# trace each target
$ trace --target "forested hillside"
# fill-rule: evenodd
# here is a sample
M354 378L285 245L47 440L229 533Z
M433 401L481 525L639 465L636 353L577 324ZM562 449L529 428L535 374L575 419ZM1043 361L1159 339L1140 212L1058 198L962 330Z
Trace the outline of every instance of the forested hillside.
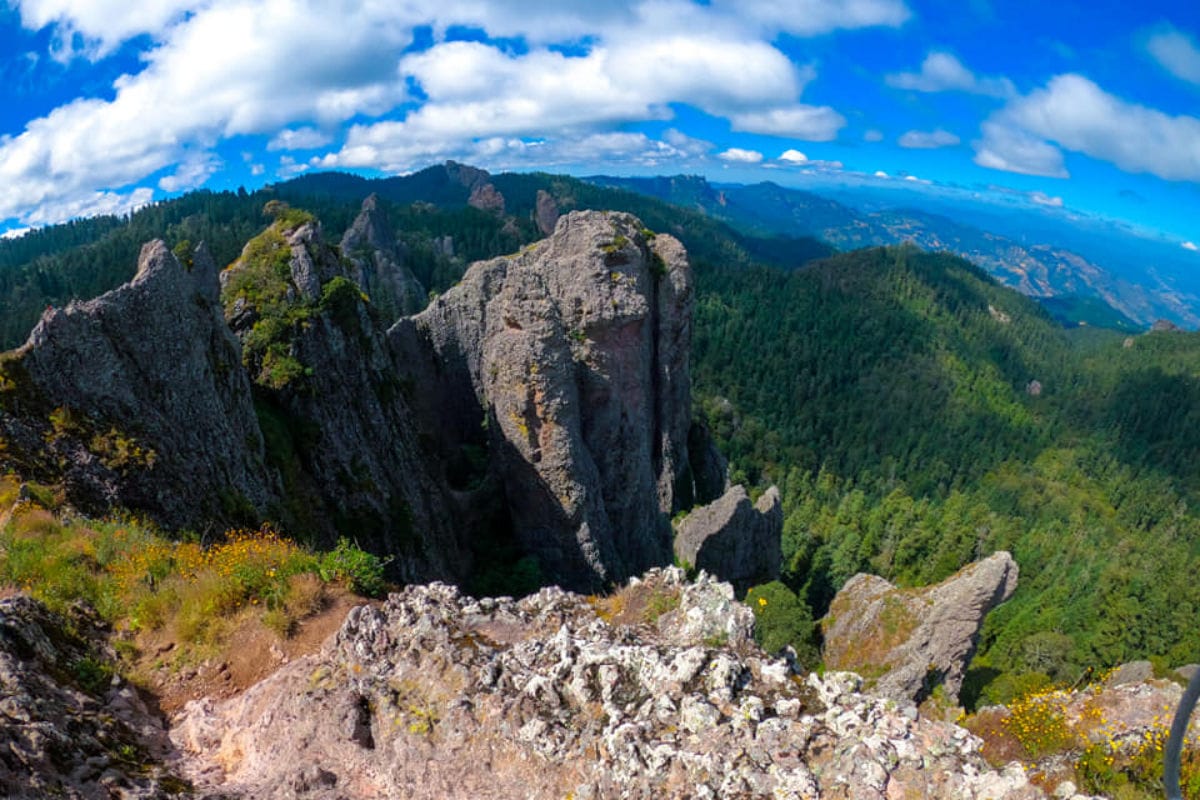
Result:
M1090 328L1066 331L1038 304L997 284L985 272L960 259L901 246L839 254L812 240L743 234L710 217L650 198L547 174L487 176L504 200L504 212L467 206L471 191L448 166L376 182L346 175L317 175L251 193L198 193L140 210L127 219L103 218L52 228L0 244L0 347L20 345L45 306L96 295L130 278L142 241L161 236L171 247L206 240L219 265L233 262L245 242L268 226L263 204L278 198L313 212L336 242L368 193L377 193L406 248L409 267L435 293L454 285L470 261L512 251L538 238L539 191L548 194L557 210L607 207L636 213L649 229L676 234L689 250L696 273L697 297L692 363L695 401L731 461L736 478L760 487L779 483L785 503L785 583L819 617L844 579L864 569L908 585L939 580L973 559L999 549L1011 549L1023 572L1016 596L990 616L966 696L1005 700L1018 685L1076 678L1083 669L1154 655L1176 664L1200 660L1200 586L1193 578L1200 550L1196 461L1200 450L1200 343L1197 334L1165 332L1131 336Z
M1034 302L997 285L980 270L957 258L903 247L857 251L818 262L801 271L701 272L694 361L698 402L740 474L754 483L779 482L785 495L785 580L820 616L845 579L866 570L911 586L941 580L965 564L998 549L1011 549L1022 569L1016 597L989 616L970 691L986 690L985 699L1007 699L1015 687L1047 680L1074 680L1087 666L1107 666L1138 657L1159 656L1175 664L1196 660L1200 647L1194 616L1200 594L1193 577L1200 546L1200 522L1195 515L1200 422L1200 336L1169 331L1128 338L1105 331L1064 331Z

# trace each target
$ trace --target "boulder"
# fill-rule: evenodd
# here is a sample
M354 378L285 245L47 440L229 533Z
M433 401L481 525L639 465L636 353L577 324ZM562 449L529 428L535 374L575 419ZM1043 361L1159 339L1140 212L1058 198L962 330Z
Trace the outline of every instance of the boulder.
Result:
M740 597L752 586L779 578L782 558L781 541L783 522L782 505L778 489L772 485L755 504L751 503L743 486L731 487L722 497L709 504L693 509L676 527L674 545L675 556L678 561L712 573L722 580L731 582Z
M868 678L875 693L900 701L921 702L940 684L948 700L955 703L987 612L1010 597L1017 586L1018 568L1010 554L1002 551L966 567L937 585L919 589L899 589L880 577L860 573L849 580L837 594L826 617L821 621L824 637L823 660L829 669L854 670Z

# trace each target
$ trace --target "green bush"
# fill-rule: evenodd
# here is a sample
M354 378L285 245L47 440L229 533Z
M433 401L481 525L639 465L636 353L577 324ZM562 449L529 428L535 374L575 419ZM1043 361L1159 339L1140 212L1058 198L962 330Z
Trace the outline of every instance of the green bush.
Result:
M318 568L319 575L324 581L342 580L348 583L352 591L362 594L376 597L382 595L386 587L384 576L385 561L374 555L366 552L345 538L340 538L335 548L321 556Z
M815 642L815 627L810 609L785 585L778 580L749 589L744 601L754 612L756 620L755 639L768 653L775 653L789 645L794 648L801 663L810 668L815 667L819 661L819 652Z

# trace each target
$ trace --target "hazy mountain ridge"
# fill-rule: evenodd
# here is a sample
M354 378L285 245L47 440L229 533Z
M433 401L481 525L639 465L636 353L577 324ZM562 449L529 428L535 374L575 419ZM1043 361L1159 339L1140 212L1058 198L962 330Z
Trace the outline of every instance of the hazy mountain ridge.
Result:
M1049 239L1025 242L952 219L942 214L906 207L859 209L818 194L767 183L751 185L713 184L697 176L630 178L595 176L587 179L600 185L636 191L703 212L747 230L765 234L812 235L843 250L910 241L927 250L952 252L978 264L1005 284L1033 297L1088 296L1098 298L1120 313L1147 327L1158 318L1167 318L1192 328L1200 325L1200 298L1149 274L1133 275L1127 270L1112 270Z

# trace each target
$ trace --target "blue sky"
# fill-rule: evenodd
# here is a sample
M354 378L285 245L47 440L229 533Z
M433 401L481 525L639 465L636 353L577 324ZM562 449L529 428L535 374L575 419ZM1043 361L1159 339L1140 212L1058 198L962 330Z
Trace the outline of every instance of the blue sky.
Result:
M1195 0L706 0L562 0L368 0L309 3L298 0L0 0L0 233L97 213L118 212L195 188L250 188L315 169L347 169L370 175L403 173L451 158L491 169L543 169L576 173L649 174L698 173L729 181L769 180L801 187L857 183L955 195L1125 221L1196 250L1200 239L1200 6Z

